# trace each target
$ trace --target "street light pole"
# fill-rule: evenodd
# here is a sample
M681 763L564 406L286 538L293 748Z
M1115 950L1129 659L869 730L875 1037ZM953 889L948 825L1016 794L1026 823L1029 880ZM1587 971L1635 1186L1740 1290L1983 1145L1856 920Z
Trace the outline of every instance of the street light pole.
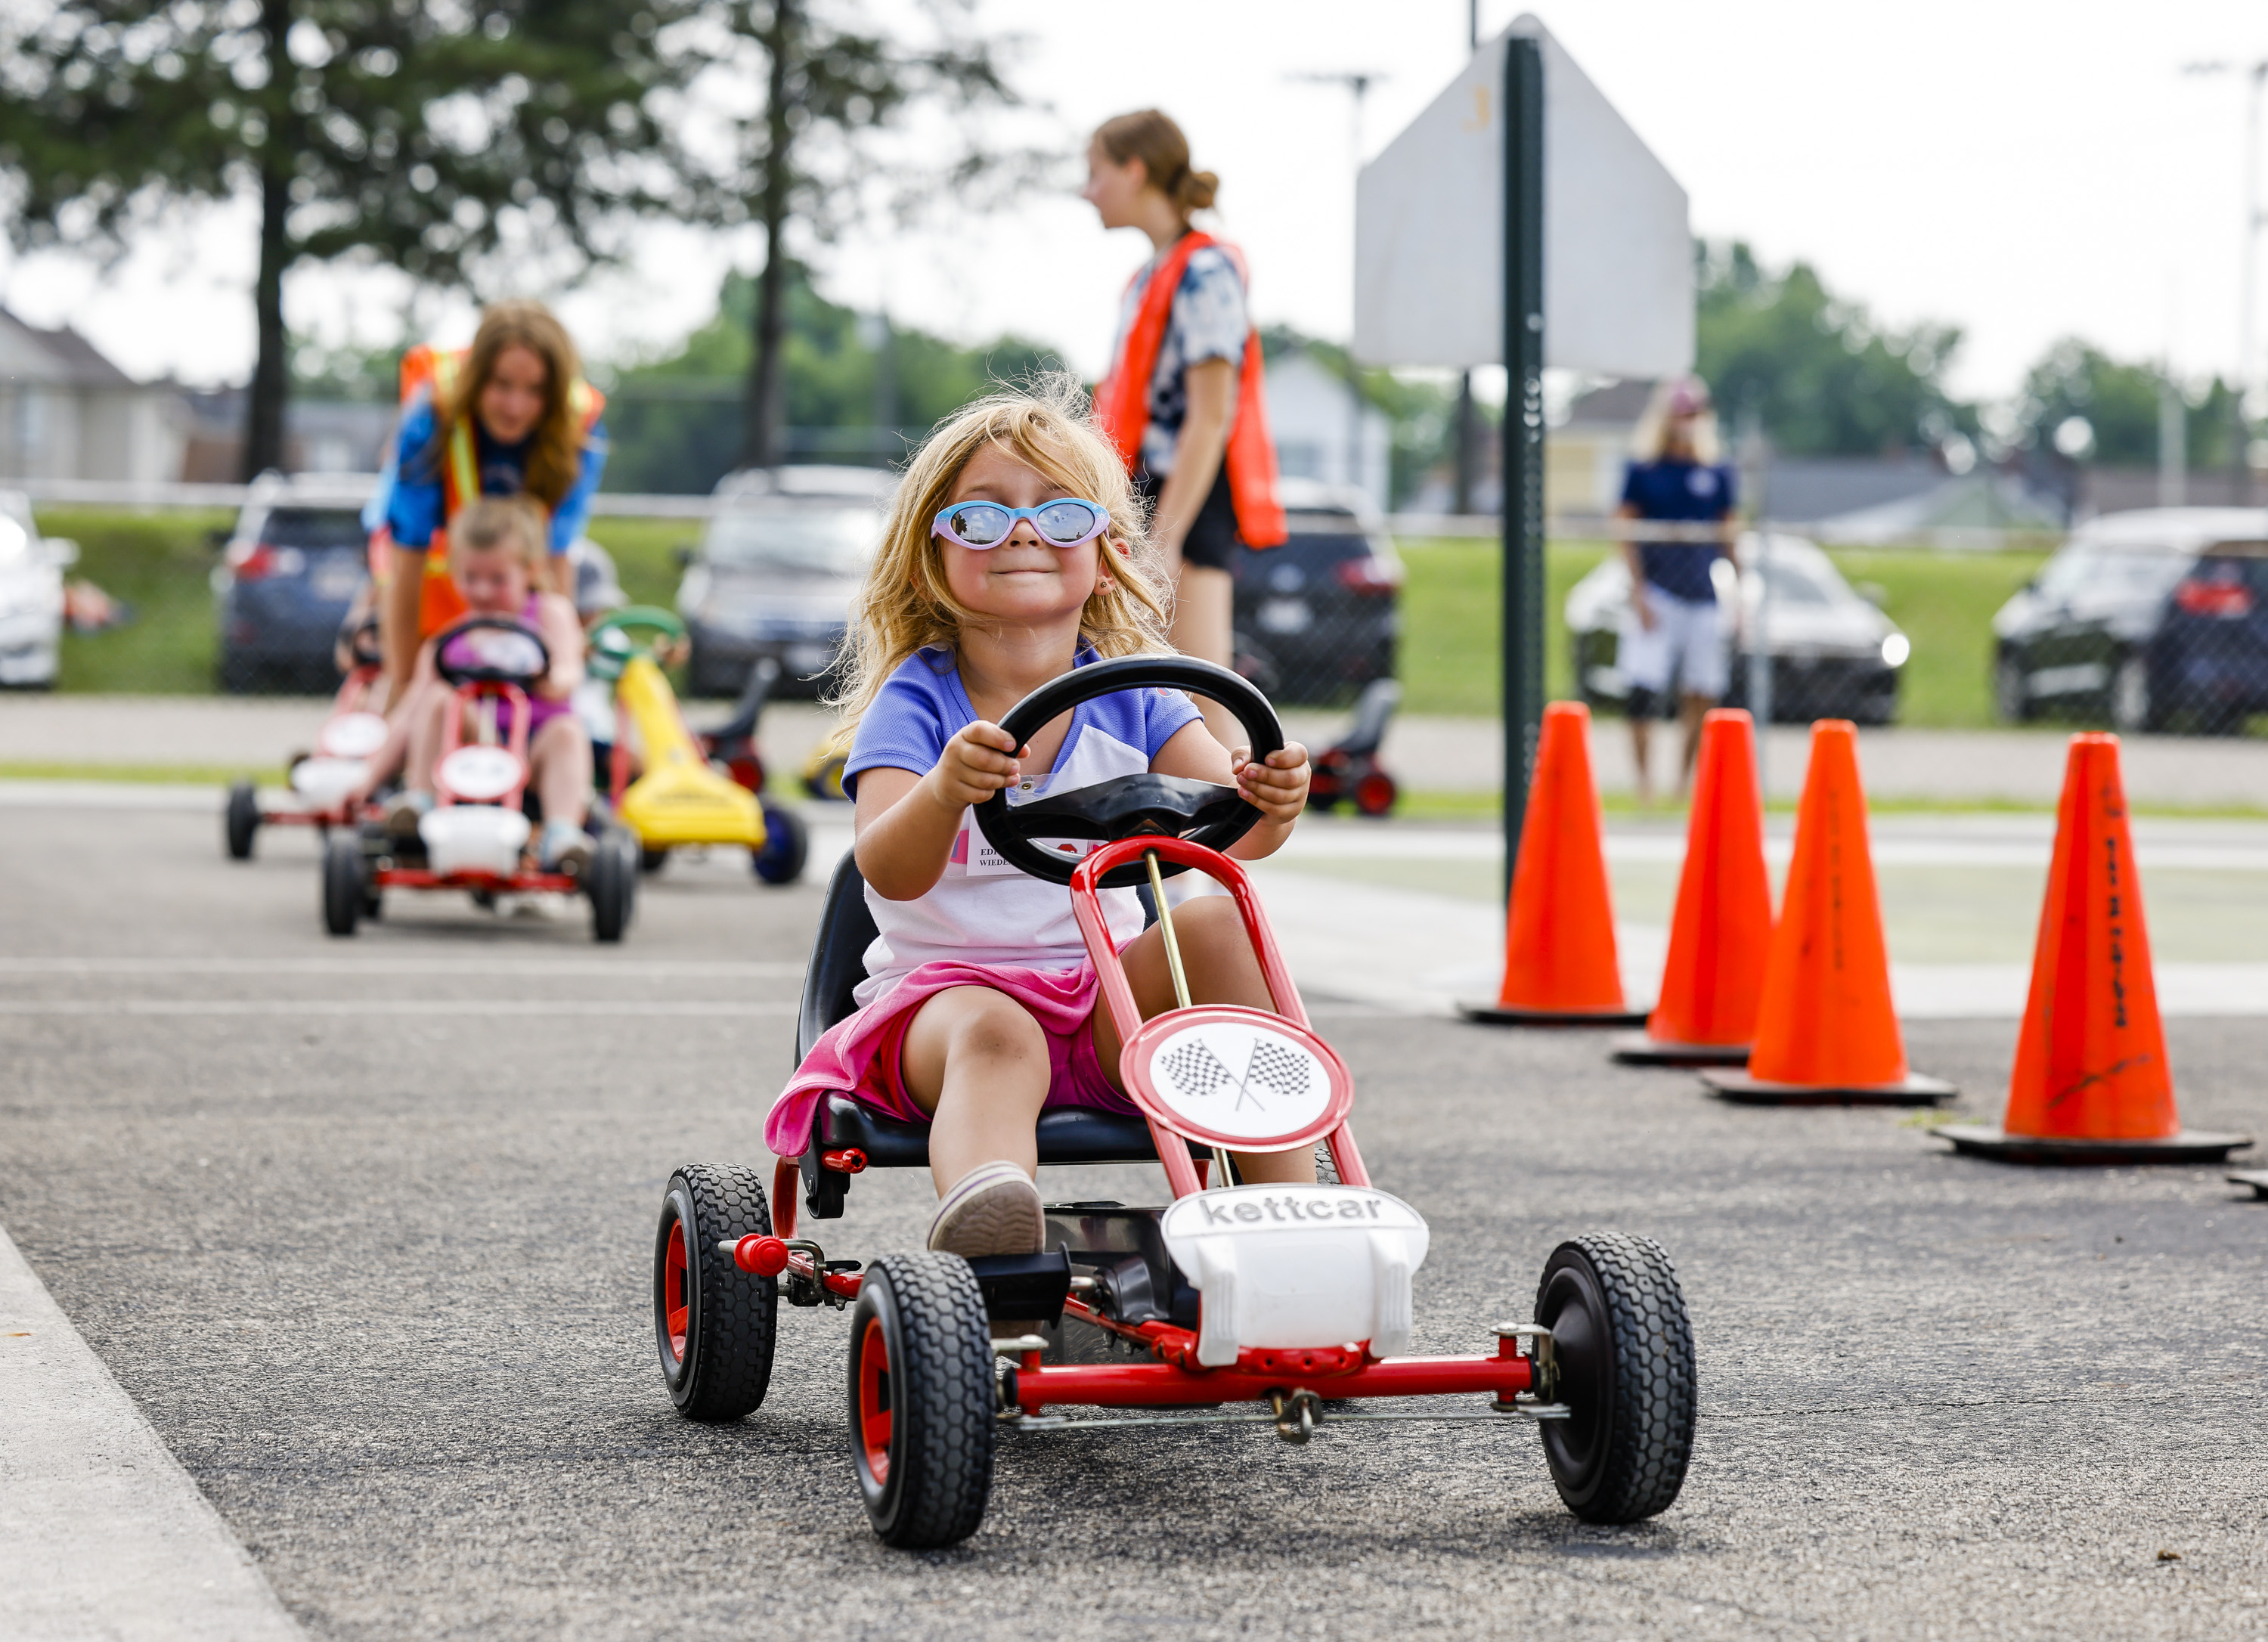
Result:
M2259 132L2264 87L2268 87L2268 58L2244 66L2218 61L2186 65L2184 73L2202 76L2239 71L2249 80L2244 139L2244 211L2240 248L2239 354L2232 408L2232 457L2235 499L2241 505L2250 505L2253 497L2246 404L2254 383L2257 238L2267 217L2261 209L2259 198Z
M1368 89L1384 76L1359 71L1298 73L1286 77L1294 81L1344 86L1351 94L1351 170L1359 179L1362 158L1363 109ZM1361 489L1363 479L1364 404L1351 347L1347 357L1349 401L1346 466L1346 482L1351 487Z
M1454 425L1455 451L1454 459L1452 512L1462 516L1473 512L1473 494L1478 462L1476 414L1473 388L1473 371L1469 367L1461 373ZM1480 0L1469 0L1469 55L1476 55L1480 40Z

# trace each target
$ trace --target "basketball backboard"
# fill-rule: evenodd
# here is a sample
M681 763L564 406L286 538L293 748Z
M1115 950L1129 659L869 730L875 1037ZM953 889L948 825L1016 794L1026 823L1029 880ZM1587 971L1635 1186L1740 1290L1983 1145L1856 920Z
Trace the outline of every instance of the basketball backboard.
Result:
M1524 35L1540 41L1543 71L1543 305L1545 364L1621 377L1660 377L1690 368L1694 345L1694 268L1685 192L1537 19L1526 14L1477 51L1463 72L1361 173L1358 191L1354 354L1369 364L1457 367L1503 363L1506 38Z

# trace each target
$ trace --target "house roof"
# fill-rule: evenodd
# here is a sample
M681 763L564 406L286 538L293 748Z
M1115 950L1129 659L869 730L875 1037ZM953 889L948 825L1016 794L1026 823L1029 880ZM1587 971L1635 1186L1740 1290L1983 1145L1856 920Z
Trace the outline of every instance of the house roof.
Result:
M1656 385L1651 379L1631 379L1615 381L1581 394L1570 403L1565 426L1600 425L1625 430L1634 425L1642 415Z
M33 326L5 308L0 306L0 373L85 387L117 387L136 386L131 379L97 350L93 344L68 327L48 330Z

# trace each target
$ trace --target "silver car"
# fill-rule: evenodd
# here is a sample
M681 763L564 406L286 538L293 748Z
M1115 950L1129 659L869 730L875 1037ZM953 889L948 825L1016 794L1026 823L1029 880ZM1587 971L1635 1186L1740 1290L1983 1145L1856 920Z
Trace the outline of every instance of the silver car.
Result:
M880 539L885 509L896 484L896 475L876 468L810 466L731 474L716 487L717 507L697 548L681 551L685 569L676 603L690 635L689 692L696 696L737 697L758 659L770 658L781 666L780 694L814 695L841 646L850 603Z
M64 602L62 571L77 560L77 545L65 539L40 537L28 499L19 491L0 490L0 686L51 689L57 681Z
M1853 589L1815 542L1776 533L1767 540L1749 532L1739 539L1740 573L1722 558L1713 564L1722 641L1733 660L1726 705L1746 706L1749 683L1740 635L1762 631L1772 663L1771 717L1785 723L1837 717L1871 725L1889 724L1896 716L1900 672L1911 654L1911 641L1874 601ZM1616 551L1576 584L1564 605L1580 695L1594 708L1624 708L1629 686L1616 664L1619 635L1629 609L1629 578L1624 556Z

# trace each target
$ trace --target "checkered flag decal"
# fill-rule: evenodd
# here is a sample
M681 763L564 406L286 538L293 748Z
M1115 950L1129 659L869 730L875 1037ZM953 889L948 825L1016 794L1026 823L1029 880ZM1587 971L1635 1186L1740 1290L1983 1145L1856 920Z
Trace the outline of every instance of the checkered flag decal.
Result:
M1158 1063L1183 1098L1204 1098L1237 1081L1203 1041L1193 1037L1181 1044Z
M1261 1108L1255 1089L1259 1088L1285 1098L1296 1099L1307 1093L1310 1072L1307 1057L1290 1045L1265 1036L1256 1037L1236 1106L1239 1110L1248 1098Z

